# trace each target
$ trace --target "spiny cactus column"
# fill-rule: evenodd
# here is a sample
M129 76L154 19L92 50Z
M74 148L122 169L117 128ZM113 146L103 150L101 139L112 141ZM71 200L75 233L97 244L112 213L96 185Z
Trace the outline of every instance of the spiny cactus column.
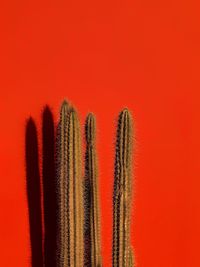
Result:
M96 123L95 118L93 114L88 114L86 121L85 129L86 143L86 156L85 165L86 163L85 170L85 178L89 187L89 190L87 190L89 198L89 216L88 220L89 224L89 228L90 242L89 246L90 251L89 256L90 257L89 262L89 266L94 267L101 267L102 265L101 253L100 244L100 221L99 202L98 179L97 161L96 152Z
M66 172L66 160L67 148L66 144L67 120L67 116L69 111L69 107L68 103L64 101L61 107L60 114L60 119L57 130L56 143L56 161L57 191L56 189L57 197L57 239L57 267L62 267L67 266L66 259L66 243L68 243L68 239L67 234L69 234L65 232L65 225L67 221L66 212L67 191L66 184L67 177Z
M83 267L83 187L82 182L81 159L80 132L79 122L76 111L65 102L63 102L61 109L60 120L58 129L57 146L57 174L58 188L57 192L58 198L58 231L57 250L58 254L57 267Z
M130 214L131 192L131 171L132 141L132 121L131 116L128 110L124 109L119 115L118 124L116 145L115 168L114 186L113 203L113 263L113 267L131 267L134 265L133 260L133 256L132 251L130 245Z

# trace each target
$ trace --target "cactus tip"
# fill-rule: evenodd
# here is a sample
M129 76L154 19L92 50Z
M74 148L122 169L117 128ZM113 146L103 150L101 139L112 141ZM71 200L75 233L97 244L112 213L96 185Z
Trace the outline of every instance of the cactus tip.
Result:
M96 136L95 131L96 133L96 121L95 117L93 113L89 113L87 116L86 120L85 131L86 139L87 143L91 143L95 141Z
M122 114L130 116L130 112L128 108L126 107L121 111L121 115Z
M75 108L71 106L69 109L69 115L71 119L75 121L79 121L78 114Z
M65 98L62 103L62 105L68 105L68 102Z
M63 114L67 114L69 107L69 103L65 100L64 100L61 105L60 112L61 116Z

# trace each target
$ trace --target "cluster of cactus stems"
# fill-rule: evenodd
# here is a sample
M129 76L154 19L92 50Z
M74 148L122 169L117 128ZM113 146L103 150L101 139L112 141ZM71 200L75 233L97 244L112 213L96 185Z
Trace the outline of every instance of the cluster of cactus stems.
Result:
M55 221L56 229L55 263L46 266L44 259L44 267L102 267L101 243L100 232L100 203L99 194L98 167L96 147L96 121L95 116L91 113L88 114L85 124L85 142L86 146L85 157L85 174L82 173L82 151L80 125L77 112L68 102L64 101L61 106L59 122L57 127L56 136L56 166L55 182L56 222ZM134 267L134 263L133 254L130 242L130 216L131 212L132 172L131 168L132 162L132 122L131 115L127 108L120 113L118 120L116 143L113 200L113 222L112 261L112 267Z

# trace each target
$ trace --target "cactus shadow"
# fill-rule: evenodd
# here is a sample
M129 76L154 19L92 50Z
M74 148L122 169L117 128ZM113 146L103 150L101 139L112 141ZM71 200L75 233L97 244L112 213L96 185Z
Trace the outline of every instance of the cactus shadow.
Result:
M45 263L46 267L56 267L56 201L55 166L55 152L54 145L55 147L54 124L53 115L49 107L45 106L42 113L42 176L40 178L38 148L38 140L36 124L32 118L29 118L26 125L25 140L25 149L26 171L26 190L28 203L28 207L31 250L31 267L43 267ZM43 236L42 214L42 210L44 215L44 234Z
M56 205L56 185L55 162L55 139L54 122L53 115L49 107L47 106L43 109L42 120L42 150L43 166L42 170L43 178L43 190L44 212L44 227L45 231L44 244L44 261L46 267L55 267L56 265Z
M43 267L42 241L42 224L41 205L41 201L40 178L39 170L38 153L38 144L37 131L35 123L33 119L29 118L26 125L25 140L25 148L26 170L26 185L28 205L29 222L31 250L31 267Z

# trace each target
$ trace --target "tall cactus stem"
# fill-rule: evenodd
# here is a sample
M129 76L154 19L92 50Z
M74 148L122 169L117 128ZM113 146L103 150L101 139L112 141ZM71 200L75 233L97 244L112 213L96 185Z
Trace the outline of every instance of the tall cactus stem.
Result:
M113 267L128 267L133 266L133 257L130 245L130 215L132 183L131 180L132 172L131 174L132 156L132 120L131 115L128 109L124 109L119 115L117 133L115 163L114 187L113 198L113 259Z
M64 102L61 107L60 120L58 128L57 149L57 168L58 172L57 174L58 188L57 192L58 196L58 240L57 244L58 252L58 267L83 267L83 188L82 181L81 158L80 129L78 117L76 111L67 104L67 102Z
M89 203L89 215L90 247L90 257L89 262L91 267L102 267L102 261L100 243L100 216L99 205L98 174L97 162L96 149L96 121L94 115L90 113L87 117L85 127L86 147L85 174L85 178L88 182L89 188L89 194L90 198Z
M65 243L68 243L67 236L65 232L65 225L67 220L65 216L66 204L66 194L67 196L66 187L66 156L67 152L66 143L67 119L67 117L69 110L69 105L65 100L62 104L60 111L60 118L57 129L56 142L56 171L57 171L56 175L57 187L56 191L57 195L57 251L57 267L62 267L67 266L65 257L66 251L66 247Z

